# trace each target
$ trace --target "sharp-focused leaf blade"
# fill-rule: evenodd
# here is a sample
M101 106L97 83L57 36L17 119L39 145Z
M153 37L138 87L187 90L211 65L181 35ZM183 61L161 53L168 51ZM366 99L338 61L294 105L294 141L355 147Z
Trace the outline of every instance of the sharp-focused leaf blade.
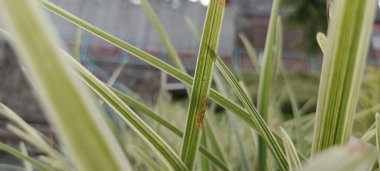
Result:
M200 49L198 53L197 63L192 88L187 116L181 153L181 157L188 167L192 170L196 156L202 132L203 119L206 108L208 97L210 93L210 89L212 80L212 76L215 58L213 54L218 49L219 41L225 6L225 0L211 0L208 7L202 36L200 45Z
M312 146L312 153L316 154L335 145L342 144L346 144L349 140L351 133L358 97L360 87L368 50L376 8L376 0L368 0L364 1L358 0L343 0L334 2L333 10L333 14L329 24L326 49L324 54L317 106L316 120L314 132L314 138Z

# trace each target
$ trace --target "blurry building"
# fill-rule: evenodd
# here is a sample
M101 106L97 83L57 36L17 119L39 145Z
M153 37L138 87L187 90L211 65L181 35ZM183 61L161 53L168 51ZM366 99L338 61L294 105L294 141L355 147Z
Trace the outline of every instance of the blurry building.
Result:
M88 22L129 43L145 50L159 58L170 63L165 49L155 29L152 25L148 17L139 0L50 0L55 4ZM219 52L224 61L231 67L237 68L236 71L253 69L253 66L249 59L239 38L238 33L244 33L250 40L260 55L264 48L269 17L272 5L272 0L227 0L227 6L221 36ZM205 16L207 11L206 5L210 0L149 0L158 17L167 31L170 39L179 53L183 61L188 68L192 70L196 61L196 56L198 49L199 41L190 28L188 21L192 22L198 32L202 31ZM135 64L144 65L145 63L122 51L118 48L96 37L83 30L81 35L82 45L82 54L83 58L91 58L91 61L109 63L119 63L124 57L129 59L128 64ZM310 71L314 72L318 71L321 64L320 60L306 56L292 47L303 38L304 29L300 28L285 28L283 36L284 62L289 69L297 71ZM75 41L78 27L56 15L46 11L50 17L68 50L71 50ZM375 31L374 38L372 42L373 47L369 59L373 63L373 59L378 58L380 46L377 28L380 26L375 26ZM280 12L283 17L292 12L292 9L288 7L283 7ZM322 54L316 54L318 57Z

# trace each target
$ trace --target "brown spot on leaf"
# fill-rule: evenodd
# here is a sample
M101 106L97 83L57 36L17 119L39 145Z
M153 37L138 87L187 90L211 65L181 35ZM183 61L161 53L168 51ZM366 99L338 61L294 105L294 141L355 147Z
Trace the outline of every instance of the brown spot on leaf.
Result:
M203 97L202 97L201 101L202 107L201 111L197 114L197 118L196 123L197 121L197 126L200 130L202 128L203 122L204 114L206 110L207 101L207 97L205 96Z
M201 129L203 125L203 121L204 115L205 110L203 110L197 114L197 126L200 130Z
M226 0L219 0L219 1L224 7L226 4Z

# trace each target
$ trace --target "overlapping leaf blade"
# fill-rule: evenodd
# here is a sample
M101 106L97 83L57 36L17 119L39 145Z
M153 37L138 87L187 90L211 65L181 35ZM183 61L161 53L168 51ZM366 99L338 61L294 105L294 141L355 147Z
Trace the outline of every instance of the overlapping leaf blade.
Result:
M30 163L36 168L40 169L42 171L49 171L53 168L48 167L41 162L31 157L24 154L20 151L12 147L1 142L0 143L0 150L7 152L20 159L25 160Z
M106 103L126 122L145 140L145 142L154 147L156 151L163 159L165 163L170 168L177 170L187 170L187 168L179 157L169 145L157 134L131 109L103 83L99 80L87 70L80 64L67 54L66 55L67 59L69 60L72 65L81 76L87 85Z
M300 160L298 156L297 151L291 139L287 133L282 127L281 129L282 137L284 142L285 150L288 163L290 171L298 171L302 170L302 168Z
M73 23L92 33L97 36L126 51L132 54L164 72L172 76L182 82L187 86L191 86L193 83L193 79L192 77L173 67L145 52L113 36L90 24L84 21L62 9L46 0L37 0L42 6ZM212 89L209 97L221 106L235 114L239 117L245 122L253 128L257 128L251 119L250 114L241 107L225 97L216 91Z
M260 134L263 138L267 144L267 145L273 154L281 169L282 170L287 170L287 164L286 160L285 155L282 148L274 135L270 130L268 126L259 114L257 109L253 106L253 104L242 88L240 86L237 80L233 75L231 71L228 68L223 62L220 57L216 58L217 63L216 63L219 69L238 97L243 104L247 109L251 115L250 118L255 126L256 129Z
M263 65L261 71L260 70L259 87L257 101L257 108L264 121L268 121L270 102L271 93L279 56L276 56L280 53L282 44L283 43L275 39L282 36L280 30L277 30L278 22L277 24L280 4L280 0L274 0L273 2L271 14L268 29L263 58ZM258 170L267 170L266 166L267 156L266 143L263 138L259 137L259 154L258 158L259 162ZM280 51L277 51L279 47Z
M83 85L79 83L73 75L72 77L73 70L69 66L60 51L58 40L51 32L50 27L37 7L34 1L24 0L14 1L0 0L0 6L10 29L15 34L11 42L15 48L22 63L27 69L30 82L33 86L34 90L39 94L39 99L50 121L55 128L62 142L67 148L76 168L82 170L123 170L131 168L125 163L126 159L109 128L104 121L102 114L95 102ZM56 91L60 89L64 89L64 91Z

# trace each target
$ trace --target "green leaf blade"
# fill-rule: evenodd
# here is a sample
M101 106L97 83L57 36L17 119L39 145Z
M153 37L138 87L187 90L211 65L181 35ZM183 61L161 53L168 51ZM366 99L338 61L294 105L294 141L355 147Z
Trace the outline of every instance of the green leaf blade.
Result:
M32 158L29 156L24 154L20 151L16 149L1 142L0 143L0 150L3 151L4 151L18 158L26 161L32 164L34 167L39 169L43 171L47 171L52 170L50 169L52 168L48 167L41 162L37 160Z
M225 0L212 0L207 11L204 29L202 36L201 42L194 79L190 100L190 103L187 116L183 142L182 144L181 157L182 159L191 170L193 168L197 150L200 142L202 127L203 116L205 112L207 100L210 93L210 89L215 58L212 53L218 49L219 40L225 5Z
M284 142L285 150L287 158L287 159L289 166L289 170L292 171L297 171L302 170L302 168L300 160L298 156L297 151L291 139L287 133L282 127L281 129L282 137Z
M40 4L40 5L62 17L70 22L79 26L102 39L107 41L116 46L134 55L140 59L163 71L177 79L183 83L187 86L191 86L193 83L193 78L190 76L158 59L151 55L117 38L86 22L53 4L46 0L37 0ZM209 97L218 104L237 116L243 121L248 124L252 128L258 130L256 123L248 112L240 106L225 97L218 92L213 89L211 89ZM279 143L282 144L281 140L279 136L275 136Z
M280 35L281 30L278 30L278 16L280 4L280 0L275 0L272 5L272 9L269 23L267 36L265 45L264 54L264 59L262 68L260 72L259 84L257 102L257 107L258 111L264 120L264 121L268 121L269 110L270 104L270 98L278 61L279 56L276 55L280 54L282 42L281 44L276 39L280 37L280 41L282 35ZM267 170L266 164L267 158L266 142L260 136L258 140L259 144L258 169L261 170ZM280 50L280 51L274 51L276 45Z
M376 117L376 122L375 120L376 124L376 144L378 155L378 159L380 164L380 154L379 156L380 152L380 114L378 113L377 112L375 119Z
M354 113L356 109L357 101L369 45L372 29L376 8L376 0L370 0L365 1L355 0L349 1L335 1L333 13L328 31L327 44L324 56L317 106L316 121L314 132L314 138L312 146L312 151L313 155L318 153L335 145L348 143L351 133L353 122Z
M104 121L101 111L83 85L79 83L72 75L73 71L69 67L60 50L58 39L51 34L50 25L44 19L34 1L24 0L14 1L0 0L0 6L10 29L15 34L11 42L17 51L20 59L26 68L29 74L31 83L35 91L40 95L39 99L50 121L57 131L59 137L67 148L75 166L80 170L123 170L131 168L125 162L126 159L109 128ZM56 91L63 89L65 91Z
M66 53L67 58L71 64L80 75L88 86L106 103L126 122L145 140L145 142L152 146L156 151L168 167L171 167L175 170L188 170L188 169L179 157L169 145L156 133L131 109L115 94L103 83L99 80L87 70L79 63Z

